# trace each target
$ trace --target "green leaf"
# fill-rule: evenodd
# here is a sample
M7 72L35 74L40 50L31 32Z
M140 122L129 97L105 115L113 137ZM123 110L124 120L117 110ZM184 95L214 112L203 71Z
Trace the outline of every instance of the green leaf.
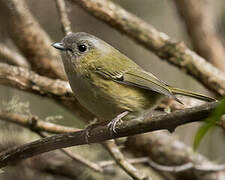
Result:
M216 122L220 120L222 115L225 114L225 99L221 100L221 101L219 105L214 111L210 117L206 119L204 124L199 128L195 136L194 141L193 147L195 151L197 149L202 141L203 138L209 130L213 128L216 124Z

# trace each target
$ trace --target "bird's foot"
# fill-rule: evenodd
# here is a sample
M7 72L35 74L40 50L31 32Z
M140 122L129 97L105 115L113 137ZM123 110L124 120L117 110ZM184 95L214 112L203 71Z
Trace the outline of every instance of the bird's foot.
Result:
M109 130L112 136L113 133L117 134L116 130L116 126L118 122L122 121L122 118L126 116L128 113L128 111L126 111L118 115L107 124Z

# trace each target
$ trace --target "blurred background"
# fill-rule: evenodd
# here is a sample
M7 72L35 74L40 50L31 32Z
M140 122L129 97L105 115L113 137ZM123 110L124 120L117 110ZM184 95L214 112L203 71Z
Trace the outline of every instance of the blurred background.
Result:
M205 94L212 95L201 85L191 77L187 75L179 69L159 59L153 54L122 34L91 16L79 7L75 5L69 5L69 17L72 23L72 31L77 32L82 31L90 33L106 41L135 61L146 70L151 72L164 81L171 85ZM184 23L180 17L173 2L166 0L142 0L138 1L134 0L113 0L127 10L135 14L151 24L160 31L164 32L171 37L184 42L191 48L191 44ZM44 119L50 116L62 116L64 120L53 118L53 122L69 126L80 127L84 127L84 123L80 122L73 114L58 104L46 97L42 97L0 85L0 102L9 101L16 95L22 102L29 102L32 113L37 115ZM29 0L27 2L31 11L41 25L51 37L54 42L60 41L63 37L58 14L53 0ZM215 128L209 132L203 141L198 151L210 159L220 163L225 161L224 151L225 147L224 139L225 134L219 128ZM213 16L217 30L223 42L225 39L225 0L220 0L214 1L210 0L210 12ZM199 124L193 123L177 128L174 134L180 139L188 145L192 146L194 136ZM4 25L4 21L7 21L7 17L0 16L0 41L14 48ZM2 133L14 138L16 133L16 127L11 131L9 127L9 130L5 130L0 133ZM89 145L77 148L80 153L85 155L90 149ZM99 145L94 145L91 150L98 152ZM1 135L0 138L3 142L6 135ZM32 141L29 134L26 141ZM108 153L105 153L103 158L108 157ZM33 139L37 138L35 134ZM27 132L23 134L26 136Z

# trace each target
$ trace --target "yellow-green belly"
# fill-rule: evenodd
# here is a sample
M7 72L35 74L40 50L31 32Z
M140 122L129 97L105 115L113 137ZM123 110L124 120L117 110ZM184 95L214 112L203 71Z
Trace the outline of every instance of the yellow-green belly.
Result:
M160 99L161 95L152 91L147 90L136 87L125 85L115 82L111 80L105 79L94 73L87 77L85 76L78 76L74 75L73 77L69 77L70 83L75 94L75 95L81 104L94 114L102 121L109 121L116 117L119 114L125 111L129 111L131 116L136 116L140 113L145 112L152 109L157 103Z

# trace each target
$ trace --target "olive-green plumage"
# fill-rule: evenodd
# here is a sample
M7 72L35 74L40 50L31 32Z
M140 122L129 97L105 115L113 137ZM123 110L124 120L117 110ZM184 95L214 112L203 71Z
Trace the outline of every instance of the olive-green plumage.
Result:
M52 45L56 48L62 50L62 58L67 75L71 86L79 102L95 115L102 121L109 121L119 114L125 111L129 111L129 118L138 116L150 111L158 104L162 97L169 96L175 98L179 103L180 101L173 94L180 94L208 101L213 101L214 99L206 96L172 87L168 85L150 73L145 71L133 61L105 42L92 35L81 32L79 33L72 33L64 37L61 43L56 43Z

